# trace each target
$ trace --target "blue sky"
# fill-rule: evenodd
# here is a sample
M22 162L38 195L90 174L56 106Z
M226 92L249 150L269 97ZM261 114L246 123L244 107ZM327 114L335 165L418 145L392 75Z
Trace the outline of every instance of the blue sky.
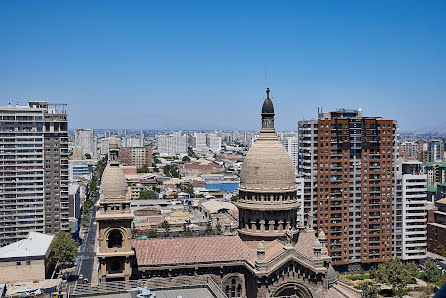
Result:
M276 127L281 130L296 130L298 120L316 117L317 107L322 106L325 111L341 108L363 108L365 115L399 120L401 130L408 130L445 123L446 96L446 1L194 1L0 1L0 97L2 105L19 101L22 105L29 99L47 99L52 102L69 104L70 127L168 129L259 129L259 115L264 95L266 70L276 112Z

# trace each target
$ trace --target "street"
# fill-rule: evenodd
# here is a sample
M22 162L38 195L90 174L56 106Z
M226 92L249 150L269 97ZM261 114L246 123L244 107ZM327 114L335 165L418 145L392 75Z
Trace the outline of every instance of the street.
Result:
M84 278L88 278L88 281L91 282L92 274L93 270L94 270L93 266L95 257L95 239L96 233L95 218L97 207L93 205L91 213L91 217L88 229L87 235L85 238L85 240L81 246L81 249L79 253L80 257L80 262L76 270L77 275L83 274Z

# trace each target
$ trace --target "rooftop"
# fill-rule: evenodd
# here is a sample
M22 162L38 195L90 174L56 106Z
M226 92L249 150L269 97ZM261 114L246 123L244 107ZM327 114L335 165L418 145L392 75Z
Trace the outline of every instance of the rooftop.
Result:
M47 235L42 233L34 232L30 232L27 238L16 242L6 246L0 248L0 262L2 259L15 258L41 257L45 256L55 236L53 235Z
M139 266L154 266L174 264L208 263L219 262L242 261L248 258L252 250L244 244L240 238L236 236L211 236L207 237L173 238L133 240L132 245L135 249L137 261Z

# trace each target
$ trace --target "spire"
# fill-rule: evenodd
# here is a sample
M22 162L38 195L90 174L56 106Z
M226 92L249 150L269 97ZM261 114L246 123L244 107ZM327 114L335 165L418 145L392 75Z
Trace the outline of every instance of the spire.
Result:
M274 107L272 102L269 96L270 91L269 88L266 88L266 94L267 96L264 101L262 108L262 114L261 112L262 118L262 130L266 130L265 129L274 131Z

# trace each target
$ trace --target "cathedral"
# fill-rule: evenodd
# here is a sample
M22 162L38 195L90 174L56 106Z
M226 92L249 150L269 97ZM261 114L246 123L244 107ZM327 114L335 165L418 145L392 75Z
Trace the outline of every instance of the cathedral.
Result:
M228 297L275 297L295 295L304 298L334 297L334 285L337 281L336 273L330 263L331 259L326 248L327 241L324 233L315 231L312 226L304 226L298 220L297 213L300 203L297 201L295 175L291 160L276 134L274 126L274 107L267 90L261 113L261 126L260 135L245 158L240 176L239 199L236 203L239 211L239 227L236 235L168 238L159 238L139 240L131 239L131 224L133 216L130 210L130 200L127 190L127 183L118 161L118 143L115 138L110 141L109 163L103 174L97 218L98 225L97 242L97 255L99 266L99 282L135 279L159 279L172 280L193 276L208 275Z

